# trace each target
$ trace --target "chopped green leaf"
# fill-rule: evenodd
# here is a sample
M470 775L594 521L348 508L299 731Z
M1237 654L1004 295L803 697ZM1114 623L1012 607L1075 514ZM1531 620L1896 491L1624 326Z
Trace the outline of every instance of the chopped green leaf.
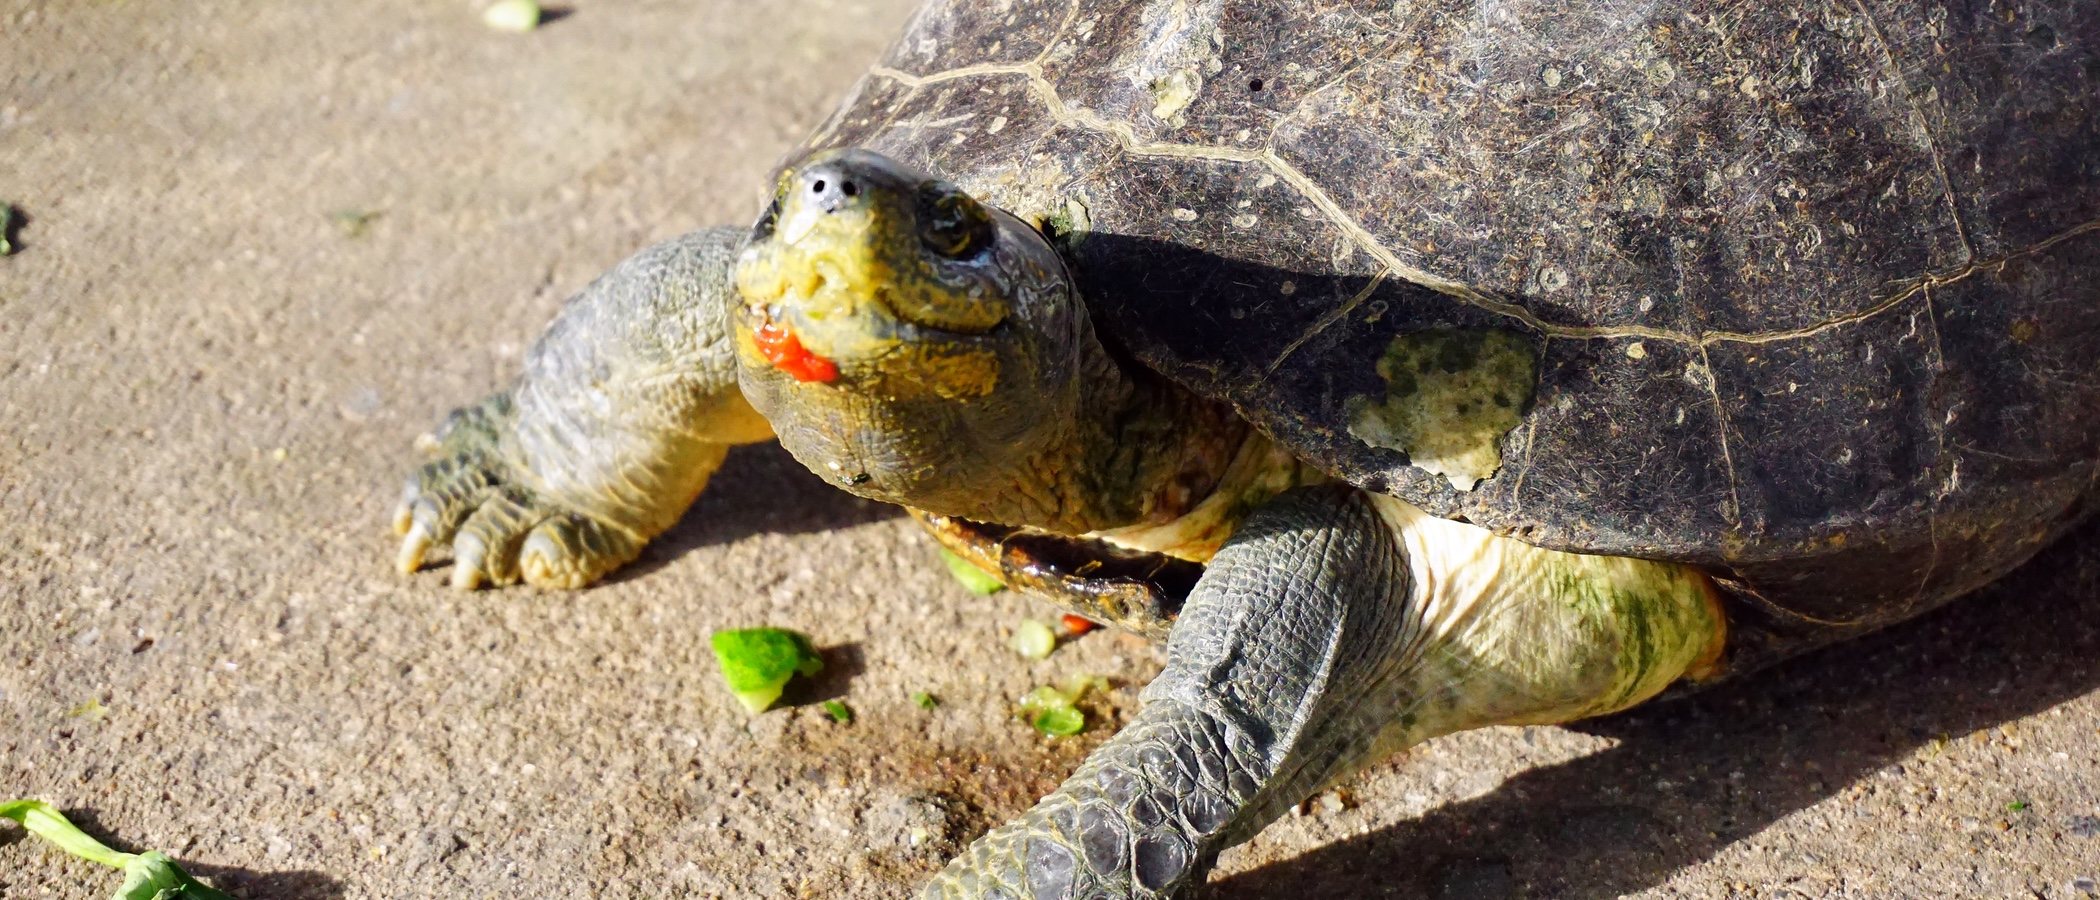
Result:
M80 830L49 804L33 800L18 800L0 803L0 818L12 819L29 831L53 843L66 853L99 864L123 869L125 878L112 900L234 900L229 895L199 883L164 854L156 851L136 855L115 851Z
M1085 715L1075 707L1066 705L1042 709L1032 717L1031 723L1035 729L1047 735L1063 737L1077 734L1084 730L1086 724Z
M2006 806L2009 812L2020 812L2029 808L2030 804L2024 801L2013 801Z
M519 33L532 31L541 23L543 12L539 4L533 0L500 0L485 9L482 17L485 25L495 30Z
M345 209L332 212L329 217L345 237L355 239L363 237L367 232L372 222L383 214L377 211Z
M1056 635L1049 625L1035 619L1026 619L1016 626L1010 643L1013 648L1024 657L1033 660L1040 660L1048 657L1056 647Z
M911 701L922 710L934 710L938 705L938 701L934 696L925 691L915 691L910 696Z
M827 715L836 722L841 724L850 723L853 719L853 711L842 702L837 700L826 700L819 705Z
M813 676L822 670L823 664L806 637L796 632L776 627L716 631L709 640L732 694L752 713L763 712L778 699L790 679L796 675Z
M16 249L13 243L15 232L20 222L20 217L16 208L10 204L0 203L0 256L12 255Z
M1003 590L1006 586L1003 581L960 556L944 548L940 551L943 561L951 573L964 588L974 594L987 595Z
M1018 705L1020 716L1040 732L1055 736L1064 736L1076 733L1084 727L1084 716L1073 704L1073 697L1052 686L1044 685L1034 689L1022 697Z
M1022 712L1032 714L1044 709L1073 705L1072 697L1052 686L1044 685L1036 688L1021 698L1019 705Z
M125 880L111 900L232 900L231 896L197 882L162 852L154 851L137 855L125 868Z
M1081 674L1067 679L1062 687L1046 685L1036 687L1021 698L1018 705L1020 715L1039 731L1051 736L1068 736L1083 731L1086 726L1086 715L1074 705L1090 690L1106 691L1109 686L1107 679L1098 675Z

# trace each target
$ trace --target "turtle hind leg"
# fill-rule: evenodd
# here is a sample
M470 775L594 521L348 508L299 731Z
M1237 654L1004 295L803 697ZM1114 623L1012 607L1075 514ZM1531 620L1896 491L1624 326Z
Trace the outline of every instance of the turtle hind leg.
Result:
M452 585L464 589L524 582L551 588L582 588L637 557L648 541L675 523L721 465L730 445L770 439L771 427L745 401L738 387L730 318L735 294L730 280L740 230L713 228L655 245L616 266L571 300L531 350L517 386L450 414L430 443L434 458L410 475L395 516L398 566L407 573L420 569L433 548L452 548Z
M1709 587L1698 573L1668 564L1546 551L1466 525L1434 519L1399 501L1331 486L1290 491L1253 514L1211 562L1168 638L1166 668L1143 693L1144 707L1126 728L1095 752L1050 798L971 845L927 887L925 898L1182 898L1202 883L1218 852L1253 835L1311 793L1396 749L1442 733L1495 724L1556 722L1608 712L1639 702L1709 659L1723 627Z

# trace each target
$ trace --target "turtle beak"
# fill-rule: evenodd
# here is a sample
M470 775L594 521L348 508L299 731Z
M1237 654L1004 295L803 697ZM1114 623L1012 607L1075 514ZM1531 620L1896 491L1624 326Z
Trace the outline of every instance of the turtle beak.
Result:
M839 358L865 354L871 341L889 340L891 329L880 315L869 317L874 296L888 275L865 236L882 227L883 212L864 186L840 166L819 163L783 172L774 198L760 218L737 264L737 283L744 300L747 352L799 382L832 383L840 378Z
M807 236L826 212L812 206L805 205L798 208L794 215L780 227L778 237L784 244L793 245Z

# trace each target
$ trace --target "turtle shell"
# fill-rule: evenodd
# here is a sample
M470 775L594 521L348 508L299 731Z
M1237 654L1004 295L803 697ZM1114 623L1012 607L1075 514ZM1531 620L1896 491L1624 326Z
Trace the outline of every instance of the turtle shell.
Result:
M1793 649L1902 618L1984 583L2028 557L2083 512L2100 466L2100 5L2084 0L1864 0L1838 4L1528 0L1065 0L934 0L807 147L864 145L936 173L1041 225L1059 241L1108 341L1194 391L1224 400L1313 463L1352 482L1546 547L1694 562L1717 574L1773 649Z

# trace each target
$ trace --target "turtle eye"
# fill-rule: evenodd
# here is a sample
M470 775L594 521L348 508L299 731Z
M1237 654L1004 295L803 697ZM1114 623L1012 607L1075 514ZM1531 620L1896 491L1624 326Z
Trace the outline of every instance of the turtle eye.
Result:
M994 235L993 222L984 207L968 195L949 185L933 182L921 187L918 197L918 219L920 236L923 244L935 252L948 258L961 259L976 255L991 245Z

